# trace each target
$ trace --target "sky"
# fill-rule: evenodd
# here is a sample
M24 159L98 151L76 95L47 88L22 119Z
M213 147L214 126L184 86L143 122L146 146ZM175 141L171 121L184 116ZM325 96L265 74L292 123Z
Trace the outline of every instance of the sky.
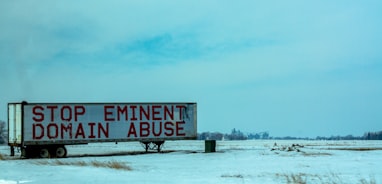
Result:
M309 137L353 134L359 136L368 131L382 131L382 1L332 0L309 1L303 0L270 0L266 1L252 0L235 1L221 0L199 0L92 1L32 1L10 1L2 0L0 6L0 120L7 121L7 103L24 101L33 102L196 102L198 106L198 131L217 131L228 133L234 128L246 133L268 131L271 136L286 136Z

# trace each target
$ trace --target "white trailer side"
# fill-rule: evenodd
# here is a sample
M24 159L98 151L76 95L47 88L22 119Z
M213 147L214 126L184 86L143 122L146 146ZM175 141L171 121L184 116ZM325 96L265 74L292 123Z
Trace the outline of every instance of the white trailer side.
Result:
M12 152L13 147L20 147L24 156L37 155L41 157L55 156L60 157L66 156L66 152L65 145L74 144L84 144L92 142L115 142L138 141L145 143L147 152L149 142L157 144L159 150L164 141L169 140L177 140L196 139L197 135L197 108L196 103L8 103L9 144Z

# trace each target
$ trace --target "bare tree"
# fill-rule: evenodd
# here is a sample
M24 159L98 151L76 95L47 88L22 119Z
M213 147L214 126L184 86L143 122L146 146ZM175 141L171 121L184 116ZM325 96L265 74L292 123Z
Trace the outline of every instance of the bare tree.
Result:
M6 139L6 123L4 121L0 120L0 144L4 144Z

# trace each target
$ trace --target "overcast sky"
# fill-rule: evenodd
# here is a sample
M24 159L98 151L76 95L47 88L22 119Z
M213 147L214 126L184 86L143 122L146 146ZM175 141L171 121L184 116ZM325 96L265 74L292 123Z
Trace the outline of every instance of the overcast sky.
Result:
M234 128L247 132L269 131L270 136L301 136L362 135L365 131L382 131L382 0L322 0L316 1L298 0L260 1L254 0L232 1L224 0L148 1L9 1L0 1L0 120L7 120L7 103L25 100L29 102L198 102L198 131L214 131L229 132Z

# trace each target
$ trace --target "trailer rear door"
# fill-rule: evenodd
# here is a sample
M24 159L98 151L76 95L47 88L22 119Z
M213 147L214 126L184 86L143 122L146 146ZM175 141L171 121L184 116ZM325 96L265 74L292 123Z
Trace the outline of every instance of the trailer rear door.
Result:
M22 104L13 103L9 103L11 104L8 104L8 144L14 146L21 145L22 141Z

